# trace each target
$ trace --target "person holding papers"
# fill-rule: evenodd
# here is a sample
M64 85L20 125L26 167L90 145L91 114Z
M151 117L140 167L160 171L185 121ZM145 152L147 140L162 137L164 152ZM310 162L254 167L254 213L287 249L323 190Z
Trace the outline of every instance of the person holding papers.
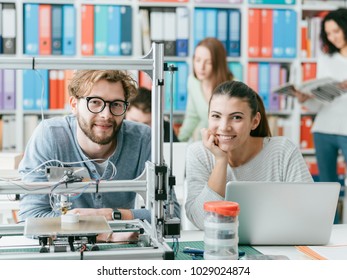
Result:
M187 216L191 222L199 228L203 230L204 222L204 201L224 200L226 185L228 181L263 181L286 182L314 182L307 166L297 146L285 137L271 137L270 131L263 103L258 94L242 82L236 81L228 81L218 85L213 92L209 102L208 115L208 128L201 129L202 141L194 142L187 148L186 163L187 199L185 207Z
M347 156L347 94L343 94L337 97L331 103L323 103L297 90L295 94L300 102L306 107L313 112L317 112L311 132L314 134L314 142L319 172L319 179L323 182L338 182L337 167L337 158L340 149L346 162ZM341 8L327 14L322 21L320 37L321 38L323 54L320 55L317 60L317 78L324 78L328 77L333 78L341 82L340 87L347 88L347 9Z
M216 38L208 37L197 44L193 58L193 75L190 75L188 79L188 86L187 91L188 97L186 111L184 120L179 132L178 139L183 142L187 141L191 139L195 140L200 139L200 135L199 130L203 127L207 127L207 118L208 102L215 87L222 82L233 79L233 75L227 65L227 55L223 44L218 40Z

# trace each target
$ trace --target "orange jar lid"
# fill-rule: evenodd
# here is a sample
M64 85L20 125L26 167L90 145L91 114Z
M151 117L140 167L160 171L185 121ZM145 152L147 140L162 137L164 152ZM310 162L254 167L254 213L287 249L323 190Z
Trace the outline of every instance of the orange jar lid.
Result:
M239 214L240 210L239 204L237 202L225 201L209 201L204 203L204 210L208 212L214 212L221 215L228 216L236 216Z

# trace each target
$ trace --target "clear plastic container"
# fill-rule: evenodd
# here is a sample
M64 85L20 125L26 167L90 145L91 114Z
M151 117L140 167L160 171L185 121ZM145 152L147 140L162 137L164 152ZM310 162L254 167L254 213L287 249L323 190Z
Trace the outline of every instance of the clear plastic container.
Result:
M239 203L227 201L211 201L204 203L205 218L204 221L204 259L209 260L238 260L238 215L240 210Z

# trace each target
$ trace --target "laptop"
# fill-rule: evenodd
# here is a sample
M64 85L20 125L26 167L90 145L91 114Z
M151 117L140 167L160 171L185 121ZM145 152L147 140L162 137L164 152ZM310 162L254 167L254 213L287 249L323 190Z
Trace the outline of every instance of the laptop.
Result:
M298 183L276 182L244 182L228 182L226 186L226 193L225 200L238 202L240 206L238 235L239 233L239 244L260 245L326 245L329 241L341 187L339 183Z

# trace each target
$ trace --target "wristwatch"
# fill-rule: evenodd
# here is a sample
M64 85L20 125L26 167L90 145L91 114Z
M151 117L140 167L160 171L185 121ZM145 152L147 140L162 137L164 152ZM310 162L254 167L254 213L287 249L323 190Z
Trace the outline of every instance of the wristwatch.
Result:
M122 219L122 215L120 211L118 209L114 209L112 213L112 219L115 220L120 220Z

